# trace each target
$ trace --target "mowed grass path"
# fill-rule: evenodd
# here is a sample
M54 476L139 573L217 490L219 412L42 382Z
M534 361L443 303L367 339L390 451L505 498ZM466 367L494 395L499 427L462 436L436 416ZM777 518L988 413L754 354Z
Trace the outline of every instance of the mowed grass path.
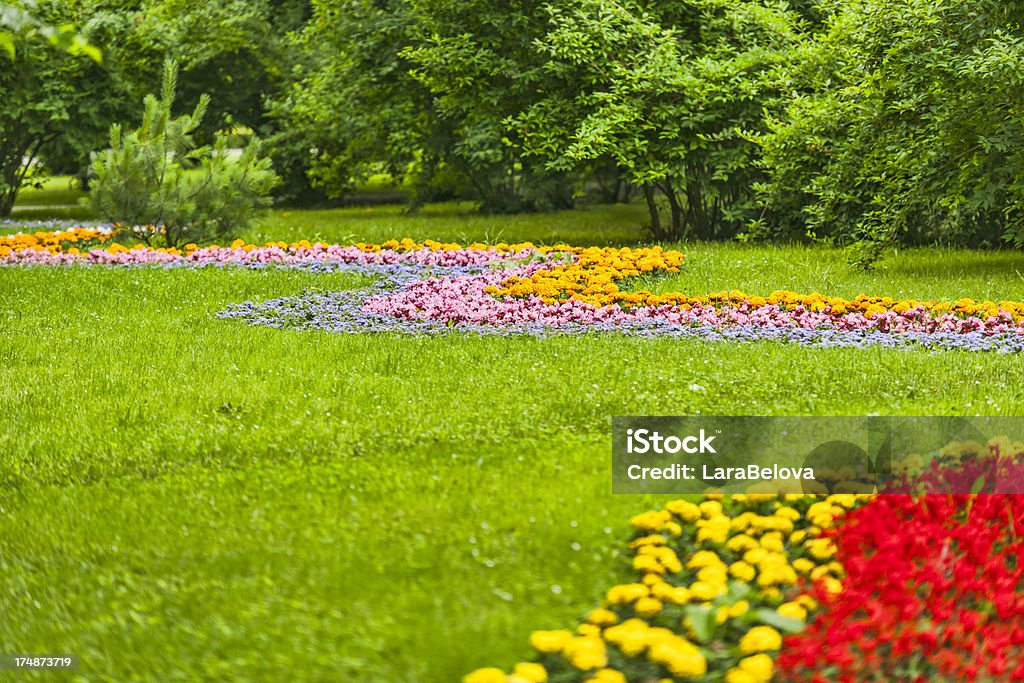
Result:
M209 270L0 269L0 644L0 652L78 653L82 680L235 680L454 681L476 665L507 665L528 653L526 638L531 629L567 626L628 570L620 554L629 516L654 504L652 499L610 495L610 417L624 414L1020 414L1024 405L1024 366L1019 357L955 352L811 349L767 343L740 345L595 336L550 338L348 336L254 328L213 317L227 303L360 285L360 277L276 271ZM687 272L649 285L698 292L737 288L761 294L781 287L848 295L862 292L923 297L1024 298L1024 260L1019 254L917 251L889 259L877 273L848 272L839 251L689 244ZM273 214L252 232L259 237L379 240L408 234L415 237L626 243L635 231L625 220L635 207L613 207L546 217L503 219L457 217L444 208L408 220L387 210ZM595 222L606 231L587 240L586 227Z

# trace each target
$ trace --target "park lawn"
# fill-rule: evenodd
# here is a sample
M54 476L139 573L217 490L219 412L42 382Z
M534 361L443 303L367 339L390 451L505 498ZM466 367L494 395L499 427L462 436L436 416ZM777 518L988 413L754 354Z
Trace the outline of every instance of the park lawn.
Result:
M88 196L78 188L77 181L70 176L52 176L41 180L38 187L23 186L18 193L13 213L8 219L25 221L53 219L76 220L91 220L92 212L80 203ZM4 228L2 219L0 219L0 232Z
M410 213L404 205L372 203L360 205L361 198L399 189L387 183L385 177L375 176L353 193L350 199L354 206L316 210L281 208L266 211L242 237L248 241L262 244L269 240L321 240L333 243L349 243L357 240L386 239L398 234L420 240L431 239L466 242L485 241L489 243L531 241L554 243L617 245L637 244L646 237L641 227L647 220L646 208L639 204L590 206L578 210L544 214L488 215L476 213L472 202L451 202L430 204ZM19 193L12 220L25 221L56 219L89 221L95 219L89 209L78 204L86 195L75 188L69 175L45 179L42 189L26 188ZM5 225L0 219L0 234L19 230L17 225Z
M6 269L0 276L0 651L79 654L82 679L160 681L211 679L255 680L454 681L477 665L507 666L526 654L531 629L568 627L628 570L623 551L629 516L657 501L610 494L610 417L625 414L1020 414L1024 401L1024 365L1014 356L949 351L813 349L763 342L748 345L608 336L534 338L351 336L255 328L213 317L228 303L361 285L362 277L275 270ZM1024 259L1019 254L912 251L892 256L873 274L849 271L839 251L812 248L692 244L685 272L639 286L700 292L737 288L759 294L782 288L851 296L861 292L918 297L1024 298ZM605 207L544 217L466 217L444 206L407 218L394 209L272 213L254 227L250 238L378 241L391 237L628 243L639 232L628 218L637 207Z

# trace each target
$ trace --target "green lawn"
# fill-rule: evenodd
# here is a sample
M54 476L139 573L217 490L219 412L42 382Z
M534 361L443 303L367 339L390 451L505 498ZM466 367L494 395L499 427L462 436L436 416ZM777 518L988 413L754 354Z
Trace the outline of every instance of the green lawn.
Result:
M44 179L39 187L25 187L18 193L16 205L11 218L22 220L39 220L55 218L77 220L87 220L92 216L89 209L80 205L80 201L87 195L78 189L77 181L68 176L56 176Z
M528 338L349 336L255 328L212 317L228 303L359 285L359 277L272 271L74 269L0 269L0 644L0 651L79 654L82 680L139 681L245 680L454 681L476 665L507 665L526 654L531 629L567 627L627 570L621 555L628 517L654 501L610 494L610 418L622 414L1020 414L1024 401L1024 364L1016 357L946 351L807 349L765 342L747 345L593 336L539 340ZM737 288L760 294L776 289L930 297L1023 298L1024 257L1016 253L910 252L891 257L873 274L850 272L838 251L806 248L689 244L686 272L650 286L699 292ZM250 232L253 239L381 240L390 237L630 243L640 239L638 207L602 207L550 216L470 217L442 205L408 218L392 208L273 212Z

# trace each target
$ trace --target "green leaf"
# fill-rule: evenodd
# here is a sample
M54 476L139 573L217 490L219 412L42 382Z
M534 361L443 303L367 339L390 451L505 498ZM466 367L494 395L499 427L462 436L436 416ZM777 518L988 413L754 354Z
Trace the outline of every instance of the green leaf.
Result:
M765 608L761 608L753 611L753 616L759 621L765 624L789 633L797 633L805 629L806 623L802 620L780 614L777 611Z
M732 581L734 582L729 582L728 589L726 596L729 604L734 604L739 601L746 598L752 590L752 587L746 583Z
M716 624L713 611L707 607L695 605L691 605L686 608L686 617L689 623L693 628L696 639L701 643L708 643L713 637Z
M0 31L0 49L7 53L12 60L16 55L14 36L10 32Z
M987 483L986 477L984 475L980 475L973 483L970 491L971 495L976 495L980 493L985 487Z

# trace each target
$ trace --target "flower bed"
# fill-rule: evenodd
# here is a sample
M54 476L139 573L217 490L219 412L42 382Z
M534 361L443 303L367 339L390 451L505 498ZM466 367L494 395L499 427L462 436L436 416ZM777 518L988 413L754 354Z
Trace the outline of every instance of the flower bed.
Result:
M811 596L816 581L826 593L841 591L842 566L834 561L835 545L824 532L865 499L850 494L816 498L800 495L733 495L709 494L701 501L676 500L661 510L641 514L630 520L636 532L630 544L635 581L610 588L603 606L592 611L574 630L538 631L529 639L538 656L536 661L519 664L510 675L490 667L466 675L464 683L501 683L590 681L605 682L680 680L723 680L736 683L771 681L784 633L799 631L819 602Z
M779 493L726 496L710 493L700 501L679 500L633 518L632 560L633 582L610 588L604 602L572 630L538 631L529 638L536 657L511 669L483 668L465 675L464 683L611 683L700 680L748 683L776 681L1020 681L1024 674L1024 498L1013 495L917 495L902 494L809 496ZM911 468L935 475L959 469L965 461L985 461L988 469L1020 469L1024 464L1024 445L999 436L986 444L954 444L942 450L927 468L909 462Z
M786 638L778 663L782 680L898 681L1024 681L1024 565L1019 561L1024 551L1024 498L1014 495L938 496L885 495L846 516L840 528L830 534L847 576L840 597L817 591L822 607L806 631Z
M922 346L1010 352L1024 351L1024 303L1012 301L919 301L860 295L852 299L779 291L761 297L733 290L710 294L671 292L659 294L627 288L638 275L679 273L685 259L680 252L660 248L576 248L565 245L541 248L530 243L467 246L429 241L393 240L380 244L331 245L320 242L273 242L259 246L236 241L229 246L158 248L109 242L119 235L107 229L72 228L66 230L0 237L0 265L94 265L183 267L233 266L255 268L272 266L318 270L347 270L377 276L376 284L359 290L246 303L229 307L220 315L257 324L345 332L390 331L421 334L456 330L487 334L535 334L609 332L632 335L740 341L775 340L814 346Z

